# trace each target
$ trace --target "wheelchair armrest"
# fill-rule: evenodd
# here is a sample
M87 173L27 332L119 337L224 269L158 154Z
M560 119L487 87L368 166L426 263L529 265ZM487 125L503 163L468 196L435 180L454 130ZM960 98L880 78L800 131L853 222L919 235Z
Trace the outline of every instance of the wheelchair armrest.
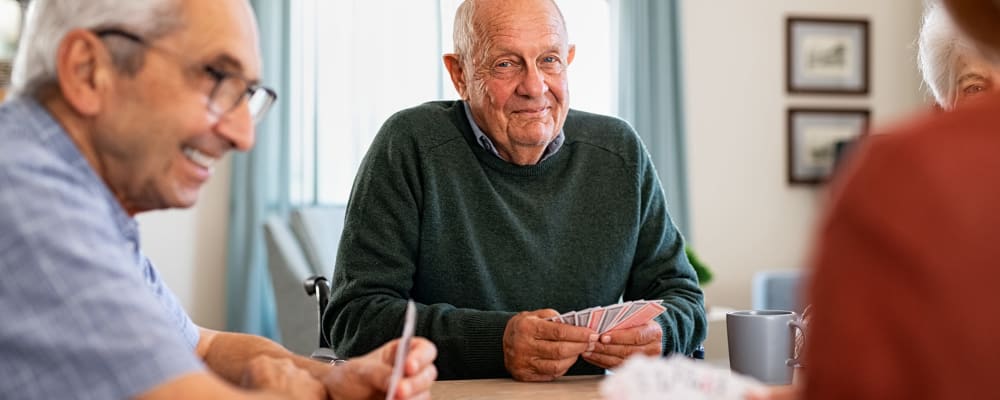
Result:
M303 283L306 294L311 297L316 294L317 300L317 305L319 320L318 328L319 344L320 349L316 351L325 349L329 350L330 344L323 333L322 324L322 315L328 303L331 289L326 278L317 274L306 279Z

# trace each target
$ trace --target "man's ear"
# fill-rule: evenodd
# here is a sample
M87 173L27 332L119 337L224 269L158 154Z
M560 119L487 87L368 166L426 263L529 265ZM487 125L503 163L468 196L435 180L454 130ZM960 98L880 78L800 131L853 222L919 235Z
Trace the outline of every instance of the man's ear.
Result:
M575 44L570 44L568 50L567 58L566 63L567 66L571 64L573 61L575 57Z
M465 81L464 71L460 57L456 54L451 53L443 55L443 61L455 88L463 100L468 100L467 91L467 84Z
M86 116L94 116L101 110L102 92L108 90L111 83L111 60L100 39L89 31L81 29L75 29L66 34L61 41L57 51L56 66L59 87L64 100L77 112Z

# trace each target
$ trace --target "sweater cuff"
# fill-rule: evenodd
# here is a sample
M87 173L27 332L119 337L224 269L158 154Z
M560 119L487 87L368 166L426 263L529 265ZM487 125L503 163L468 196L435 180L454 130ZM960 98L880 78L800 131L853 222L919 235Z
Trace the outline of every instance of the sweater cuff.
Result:
M479 376L510 376L504 365L502 340L507 322L516 314L507 312L481 312L468 315L465 319L465 347L467 351L467 366Z

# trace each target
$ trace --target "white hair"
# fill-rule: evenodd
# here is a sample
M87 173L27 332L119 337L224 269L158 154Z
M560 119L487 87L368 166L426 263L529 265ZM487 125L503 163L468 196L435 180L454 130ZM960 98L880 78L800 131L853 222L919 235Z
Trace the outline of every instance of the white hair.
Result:
M38 96L40 90L57 81L56 59L59 46L66 34L73 29L91 29L114 28L126 30L145 39L153 40L173 31L181 25L182 13L179 0L31 0L29 4L23 31L13 65L11 91L13 95ZM122 46L110 46L117 67L126 71L141 68L141 52L133 51L134 56L121 54L129 49Z
M927 5L918 41L918 63L924 82L929 88L937 103L944 109L951 109L954 105L957 92L955 86L957 56L964 52L975 52L975 47L966 39L961 34L943 7L934 3Z

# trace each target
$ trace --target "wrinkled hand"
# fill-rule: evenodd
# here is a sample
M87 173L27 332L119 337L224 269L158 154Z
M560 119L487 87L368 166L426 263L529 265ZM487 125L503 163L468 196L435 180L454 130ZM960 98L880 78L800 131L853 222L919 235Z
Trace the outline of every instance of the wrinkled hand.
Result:
M644 325L626 329L609 332L601 335L599 343L595 345L593 350L583 354L583 358L590 363L606 369L614 368L621 364L625 359L634 354L644 354L654 356L662 355L662 328L655 320L651 320Z
M326 398L326 391L322 384L317 380L306 370L296 367L291 360L283 358L275 358L268 356L262 355L256 357L249 362L242 378L242 386L249 388L286 394L291 398L302 399L315 399L320 400Z
M342 400L385 399L399 341L396 339L361 357L351 359L344 364L335 367L322 379L331 399ZM410 350L405 360L403 377L396 388L394 399L430 399L430 387L438 374L433 362L437 355L437 350L433 343L424 338L414 337L410 343Z
M559 315L555 310L548 309L519 313L509 320L504 331L503 340L504 365L516 380L525 381L550 381L565 374L583 352L593 350L598 336L592 329L543 320L549 317Z

